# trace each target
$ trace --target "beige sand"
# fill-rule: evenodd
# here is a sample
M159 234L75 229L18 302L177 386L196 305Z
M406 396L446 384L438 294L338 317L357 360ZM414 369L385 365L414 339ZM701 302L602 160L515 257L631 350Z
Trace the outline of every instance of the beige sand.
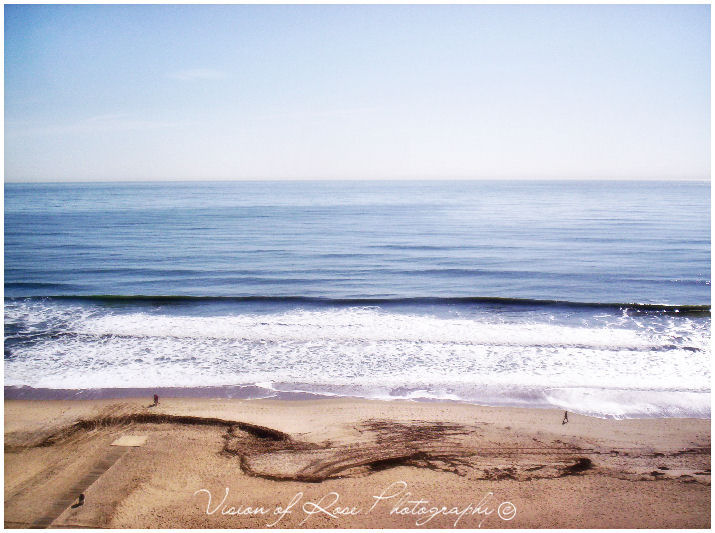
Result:
M569 414L569 424L562 425L562 411L469 406L464 404L335 400L300 401L165 399L155 408L148 399L128 400L62 401L5 401L5 527L26 527L35 525L131 528L242 528L287 527L379 528L570 527L710 527L710 421L689 419L605 420ZM147 435L146 443L137 447L110 447L122 435ZM80 489L87 496L83 505L70 507Z

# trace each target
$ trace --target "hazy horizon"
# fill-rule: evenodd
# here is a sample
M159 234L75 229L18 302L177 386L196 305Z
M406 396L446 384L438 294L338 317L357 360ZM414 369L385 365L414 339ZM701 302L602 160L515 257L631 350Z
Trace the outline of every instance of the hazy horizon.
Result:
M507 178L452 178L448 177L440 178L436 177L418 178L405 177L401 178L390 177L354 178L285 178L276 177L272 178L189 178L144 179L142 178L130 179L123 178L94 180L90 179L81 180L71 179L61 180L39 179L35 180L5 179L5 184L73 184L154 183L211 183L234 182L254 182L258 183L281 182L358 182L366 181L375 182L431 182L435 181L446 182L499 182L503 181L522 182L625 182L697 182L710 183L712 178L681 178L677 179L659 178L629 178L625 177L593 178L523 178L517 177Z
M710 5L153 5L5 5L5 182L414 180L710 180Z

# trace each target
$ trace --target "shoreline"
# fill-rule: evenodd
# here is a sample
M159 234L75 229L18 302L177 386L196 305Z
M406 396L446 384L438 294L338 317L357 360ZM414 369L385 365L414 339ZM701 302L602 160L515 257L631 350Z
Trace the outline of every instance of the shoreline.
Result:
M228 513L219 504L223 497L228 510L261 506L273 512L300 494L300 505L273 527L360 528L591 527L710 527L710 420L665 418L614 420L570 414L568 423L562 424L563 410L481 406L452 402L375 401L344 398L312 400L253 400L162 397L157 407L150 407L150 397L94 400L5 400L5 526L26 528L46 518L55 527L169 528L173 527L266 528L276 516ZM399 498L381 502L371 515L368 510L385 490L397 490L401 481L411 498L462 510L491 494L489 516L466 513L455 526L455 516L437 515L428 524L417 524L422 515L391 513ZM360 510L354 515L306 514L301 506L331 494L339 495L340 503ZM87 501L74 509L68 504L86 472L96 472L91 484L81 487ZM145 445L119 450L109 445L121 436L146 436ZM504 501L516 507L514 519L503 520L494 511ZM56 517L47 513L57 507Z
M152 398L155 393L161 397L172 398L183 398L261 400L267 399L282 400L288 400L336 399L334 395L305 392L275 391L255 385L226 385L224 386L189 387L157 387L153 388L143 387L111 387L90 389L38 388L27 386L5 386L4 395L5 400L92 400Z
M487 395L490 400L482 402L457 398L433 397L425 395L416 395L412 397L398 396L391 398L383 396L375 397L296 390L279 390L258 385L229 385L190 387L110 387L87 389L50 388L6 385L4 389L4 401L26 400L31 401L70 401L152 399L154 394L158 394L160 398L261 401L266 400L278 401L345 400L387 402L441 403L490 408L509 408L566 411L593 418L609 420L688 419L711 420L711 414L709 410L701 416L691 413L672 415L640 413L636 415L598 414L571 407L555 405L551 403L539 402L534 398L518 401L513 398L504 398L500 400L496 395ZM661 391L661 394L711 394L710 392L672 391ZM641 393L652 394L658 391L625 391L629 393Z

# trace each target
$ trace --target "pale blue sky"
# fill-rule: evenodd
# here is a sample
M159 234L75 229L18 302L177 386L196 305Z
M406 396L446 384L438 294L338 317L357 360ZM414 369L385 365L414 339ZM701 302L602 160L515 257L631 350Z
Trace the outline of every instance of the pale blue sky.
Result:
M214 179L550 178L710 179L710 5L456 6L207 6L82 6L5 5L5 171L6 181Z

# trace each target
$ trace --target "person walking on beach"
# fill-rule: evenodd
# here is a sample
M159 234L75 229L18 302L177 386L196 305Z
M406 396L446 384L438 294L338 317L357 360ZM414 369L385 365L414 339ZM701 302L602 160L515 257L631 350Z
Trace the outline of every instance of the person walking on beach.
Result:
M567 423L568 423L568 413L566 410L564 413L564 417L562 422L562 426L563 425Z
M157 394L154 394L153 396L154 404L152 405L157 406L159 402L159 398Z

